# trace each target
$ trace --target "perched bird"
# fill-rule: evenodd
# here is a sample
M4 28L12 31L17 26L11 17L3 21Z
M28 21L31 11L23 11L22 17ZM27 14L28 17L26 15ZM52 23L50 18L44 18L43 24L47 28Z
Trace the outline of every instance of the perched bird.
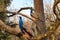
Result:
M22 17L19 17L19 27L21 30L22 35L24 32L23 26L23 22Z
M23 28L23 24L22 17L19 17L19 26L21 30Z
M22 17L19 17L19 26L21 30L21 34L24 35L22 34L28 33L26 34L30 37L33 37L33 35L32 35L28 32L27 31L23 26L23 22Z
M31 17L35 18L33 14L33 8L31 7L30 9L30 13Z

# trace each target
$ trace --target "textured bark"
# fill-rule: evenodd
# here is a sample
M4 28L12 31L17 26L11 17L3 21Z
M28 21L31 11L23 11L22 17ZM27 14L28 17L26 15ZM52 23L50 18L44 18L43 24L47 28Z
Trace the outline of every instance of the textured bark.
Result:
M16 35L21 31L16 28L12 28L4 23L4 22L0 20L0 29L1 29L11 34ZM18 31L17 32L17 30L18 30Z
M45 29L46 28L46 25L45 25L45 16L44 17L43 0L34 0L35 11L36 13L35 14L37 15L36 18L40 18L36 21L37 30L39 33L44 34L46 32L46 29ZM39 19L41 19L40 21ZM41 21L42 20L42 21Z

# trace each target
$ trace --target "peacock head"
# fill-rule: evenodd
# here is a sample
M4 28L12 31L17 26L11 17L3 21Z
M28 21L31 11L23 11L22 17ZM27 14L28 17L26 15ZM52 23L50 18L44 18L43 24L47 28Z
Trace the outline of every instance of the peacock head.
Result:
M21 15L19 18L22 19Z

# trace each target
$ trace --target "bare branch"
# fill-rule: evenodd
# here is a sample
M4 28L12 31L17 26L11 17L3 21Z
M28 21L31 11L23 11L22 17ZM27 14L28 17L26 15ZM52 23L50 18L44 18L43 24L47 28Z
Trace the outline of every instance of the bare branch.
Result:
M18 14L23 16L35 22L37 19L38 21L38 19L31 17L28 16L21 13L15 12L13 12L7 11L6 10L1 12L13 14Z
M31 9L33 7L25 7L23 8L22 8L17 11L18 13L23 10ZM34 10L34 9L33 8L33 10Z

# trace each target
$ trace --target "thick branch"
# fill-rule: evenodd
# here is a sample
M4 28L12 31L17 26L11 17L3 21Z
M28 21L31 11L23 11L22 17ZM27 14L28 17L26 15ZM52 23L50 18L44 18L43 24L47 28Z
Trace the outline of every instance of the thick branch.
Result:
M18 32L16 28L12 28L9 26L5 24L4 23L1 19L0 21L0 29L1 29L8 32L9 33L14 34L12 35L16 35L20 32L19 29Z

